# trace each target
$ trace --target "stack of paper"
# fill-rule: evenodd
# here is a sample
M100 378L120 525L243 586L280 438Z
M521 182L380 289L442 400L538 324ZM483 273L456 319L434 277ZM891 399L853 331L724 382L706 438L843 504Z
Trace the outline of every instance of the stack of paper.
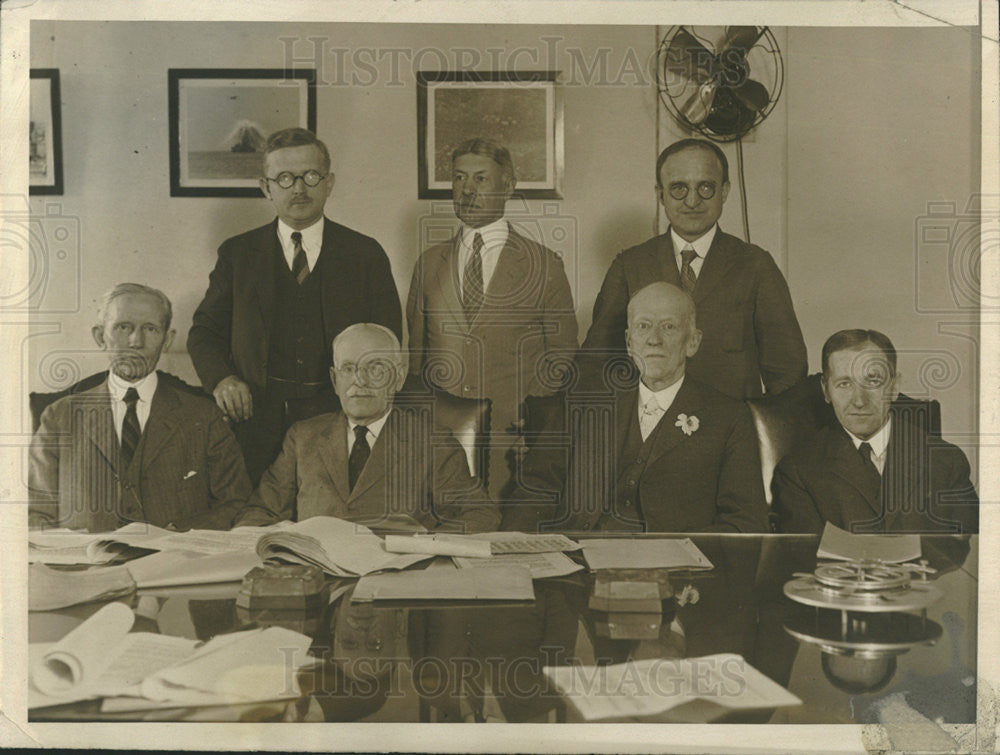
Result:
M720 654L696 658L674 659L658 658L606 666L569 666L547 667L543 671L586 720L642 718L658 715L679 706L697 701L709 701L712 706L703 706L703 710L713 710L716 715L730 710L770 708L802 704L800 699L749 665L741 656L734 654Z
M535 599L530 571L520 566L485 566L478 568L461 570L446 562L433 564L425 569L414 571L372 575L360 578L352 595L352 601L359 602L378 600L502 600L521 601Z
M261 535L291 527L290 523L284 522L265 527L239 527L228 531L216 530L192 530L185 532L174 532L146 523L134 522L113 532L107 533L85 533L68 530L54 530L34 531L29 533L29 561L52 564L104 564L156 551L181 551L206 555L240 552L252 553Z
M921 554L920 536L915 534L877 534L867 535L850 533L827 522L825 525L817 554L818 558L861 561L879 561L887 563L899 563L920 558Z
M83 571L70 571L54 570L38 562L29 566L29 611L48 611L83 603L107 600L129 594L136 590L137 586L128 570L123 566L100 567Z
M255 550L262 559L277 559L292 563L317 565L331 575L341 577L356 577L387 569L402 569L431 557L427 554L393 554L386 550L384 541L362 525L331 517L318 516L286 526L283 530L268 533L261 537Z
M585 540L583 544L584 556L591 570L641 568L684 569L712 569L712 564L689 538L674 539L660 538L648 539L601 539Z
M307 636L278 626L218 636L201 647L199 641L157 634L130 632L135 615L122 603L108 604L58 642L29 645L29 709L97 698L119 698L116 709L234 704L295 698L301 694L294 671L316 662L307 652L312 640Z

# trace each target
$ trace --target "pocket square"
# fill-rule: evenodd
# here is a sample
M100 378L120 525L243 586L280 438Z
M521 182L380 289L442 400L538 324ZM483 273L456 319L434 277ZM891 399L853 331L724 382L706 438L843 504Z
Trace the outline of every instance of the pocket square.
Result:
M191 478L195 476L198 472L195 470L190 470L182 479L182 480L186 480Z

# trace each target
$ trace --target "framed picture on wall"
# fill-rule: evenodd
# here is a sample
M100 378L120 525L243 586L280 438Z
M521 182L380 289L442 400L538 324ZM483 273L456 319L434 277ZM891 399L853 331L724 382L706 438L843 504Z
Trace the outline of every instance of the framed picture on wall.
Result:
M563 170L563 120L560 90L557 84L558 71L480 71L437 72L419 71L417 76L418 138L418 196L422 199L451 198L451 154L458 145L469 138L482 137L506 146L511 153L517 175L516 193L526 198L562 198L561 190Z
M58 69L30 69L29 134L29 194L52 195L63 195L60 82Z
M170 160L170 195L181 197L260 197L261 151L269 134L280 129L297 126L316 131L316 73L314 69L168 69L169 146Z

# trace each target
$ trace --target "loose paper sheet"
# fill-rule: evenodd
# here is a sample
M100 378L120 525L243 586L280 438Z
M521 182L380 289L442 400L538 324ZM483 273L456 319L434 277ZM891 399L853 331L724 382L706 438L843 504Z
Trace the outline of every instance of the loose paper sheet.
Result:
M493 556L489 559L455 557L453 560L460 569L470 569L483 568L491 566L519 566L528 569L532 579L541 579L568 575L585 568L560 552L542 552L540 553L513 553Z
M584 556L591 570L622 568L711 569L712 564L689 538L673 539L629 539L602 539L586 540L582 543Z
M888 563L900 563L921 558L920 535L912 534L885 535L877 534L867 535L853 534L826 522L816 557L843 560L872 561L880 561Z

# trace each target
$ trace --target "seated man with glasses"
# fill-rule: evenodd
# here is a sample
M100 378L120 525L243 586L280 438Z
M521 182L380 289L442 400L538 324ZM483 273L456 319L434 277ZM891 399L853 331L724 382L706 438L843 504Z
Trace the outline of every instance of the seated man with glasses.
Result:
M651 282L664 281L674 284L692 296L697 307L699 327L704 334L700 350L688 363L689 374L733 399L760 397L763 387L767 393L779 393L807 376L807 353L785 279L768 252L722 231L717 223L730 190L727 158L719 147L705 140L685 139L668 146L658 157L656 168L656 193L670 223L668 232L622 252L613 260L594 305L592 325L577 358L585 378L600 380L606 364L625 355L626 307L631 296Z
M969 534L978 532L978 498L970 478L970 465L962 449L929 434L914 421L911 414L894 407L900 379L895 348L888 337L876 330L842 330L829 337L822 350L822 386L825 399L832 406L836 419L779 462L773 477L774 508L783 532L820 533L826 521L855 533L942 533Z
M95 388L63 397L46 408L31 442L29 473L29 526L36 527L56 526L107 532L135 520L162 527L226 529L252 491L237 442L218 408L205 397L181 389L166 375L154 371L161 354L173 341L171 301L160 291L137 283L121 283L104 296L92 334L99 347L109 355L108 378Z
M284 402L329 391L326 369L330 363L330 342L344 327L361 321L383 324L401 337L401 306L387 255L377 241L325 218L324 208L334 183L329 151L322 141L306 129L290 128L271 134L264 148L260 189L274 207L278 218L266 225L226 240L222 245L203 300L195 313L187 345L203 387L232 422L254 485L280 449L285 425Z
M364 323L348 327L332 341L333 364L329 375L343 410L295 423L287 433L279 456L266 472L236 524L257 525L288 519L300 521L318 515L332 516L382 528L443 529L471 532L496 530L500 519L498 508L486 495L479 479L471 475L465 453L448 431L435 427L425 414L392 403L406 378L407 360L394 333L380 324Z

